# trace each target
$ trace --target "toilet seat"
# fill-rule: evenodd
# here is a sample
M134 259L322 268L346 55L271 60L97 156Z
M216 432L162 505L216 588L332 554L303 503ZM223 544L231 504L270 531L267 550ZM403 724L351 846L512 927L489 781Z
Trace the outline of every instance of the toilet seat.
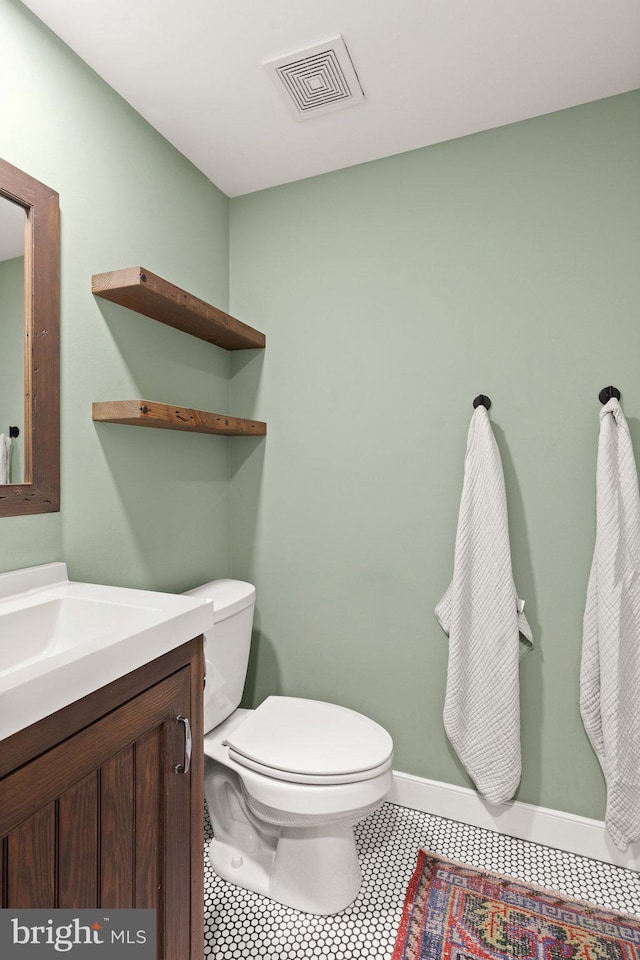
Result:
M241 723L230 731L223 742L228 749L229 759L241 766L273 778L293 783L326 785L354 783L379 776L390 770L393 748L392 739L386 730L370 719L348 708L313 700L285 697L269 697Z

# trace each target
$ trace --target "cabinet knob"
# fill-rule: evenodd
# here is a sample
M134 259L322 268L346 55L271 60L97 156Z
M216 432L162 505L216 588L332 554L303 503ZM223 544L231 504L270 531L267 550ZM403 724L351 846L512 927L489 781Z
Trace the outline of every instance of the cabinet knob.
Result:
M177 716L176 719L178 723L182 723L184 727L185 740L184 755L184 762L181 764L177 764L174 769L176 773L183 773L185 774L189 772L192 752L192 737L190 723L188 718L183 716Z

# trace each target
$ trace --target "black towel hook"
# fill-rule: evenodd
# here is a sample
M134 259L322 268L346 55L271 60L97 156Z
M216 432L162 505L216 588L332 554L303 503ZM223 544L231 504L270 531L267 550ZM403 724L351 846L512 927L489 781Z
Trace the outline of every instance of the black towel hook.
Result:
M20 432L19 428L16 426L10 426L9 429L9 434L10 438L16 438L19 436Z
M605 404L614 397L619 401L621 397L620 391L616 387L612 386L607 386L600 391L598 396L601 403Z
M485 395L478 395L473 401L473 405L474 409L481 405L484 406L488 411L491 406L491 402L490 398Z

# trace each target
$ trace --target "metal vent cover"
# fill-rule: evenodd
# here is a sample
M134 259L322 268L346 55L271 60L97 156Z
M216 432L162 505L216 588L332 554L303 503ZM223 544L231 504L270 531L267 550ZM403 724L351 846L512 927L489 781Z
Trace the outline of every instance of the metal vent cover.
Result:
M296 119L306 119L349 106L364 100L364 95L348 51L341 34L325 41L263 63Z

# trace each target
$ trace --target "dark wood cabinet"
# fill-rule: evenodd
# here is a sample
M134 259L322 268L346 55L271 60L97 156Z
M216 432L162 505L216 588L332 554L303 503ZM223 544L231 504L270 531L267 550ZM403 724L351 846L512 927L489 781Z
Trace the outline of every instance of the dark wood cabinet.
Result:
M203 953L203 862L202 637L180 647L0 743L0 885L1 907L156 908L158 921L158 957L164 960L201 960ZM184 773L187 723L188 719L193 741L190 769Z

